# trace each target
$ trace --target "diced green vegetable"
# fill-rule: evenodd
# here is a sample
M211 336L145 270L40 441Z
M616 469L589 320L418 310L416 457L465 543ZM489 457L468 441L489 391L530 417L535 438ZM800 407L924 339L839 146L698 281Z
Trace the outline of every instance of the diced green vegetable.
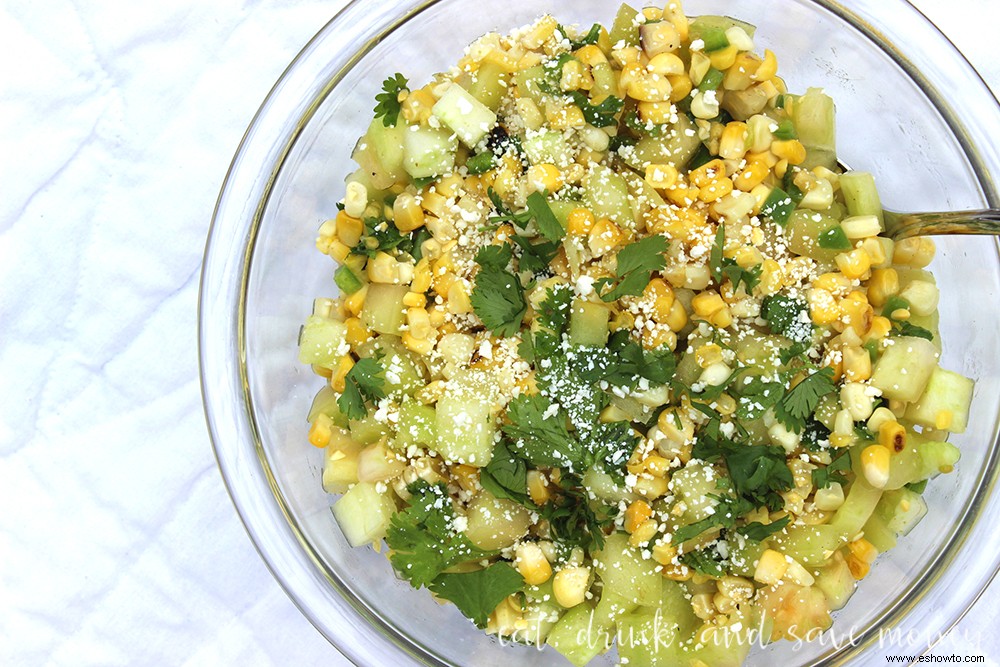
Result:
M333 505L332 511L350 546L357 547L384 539L392 515L397 511L389 493L379 493L374 484L361 482L355 485Z
M573 150L562 133L548 130L541 130L534 133L529 133L522 142L522 147L531 164L555 164L559 166L564 166L572 162Z
M362 308L360 318L365 327L378 333L398 335L405 321L405 307L403 303L403 299L408 290L407 286L375 283L370 285Z
M902 401L915 401L920 398L938 362L939 353L933 343L922 338L910 337L897 337L883 352L874 368L871 380L871 385L881 390L884 397Z
M839 179L840 188L847 205L848 211L851 216L874 215L878 217L880 223L884 225L883 211L880 198L875 183L874 178L870 172L852 171L841 175Z
M469 147L475 147L490 131L496 125L497 116L494 112L459 85L451 85L432 108L432 114L453 131L464 144Z
M604 646L597 641L598 637L593 637L593 642L587 642L593 609L588 603L583 603L566 612L549 632L546 642L576 667L584 667L603 650Z
M596 303L580 299L575 299L572 305L570 320L570 330L569 334L571 343L575 345L594 346L604 347L608 341L610 311L608 307L602 303Z
M338 362L346 347L345 339L346 333L346 326L341 322L328 318L312 315L306 321L300 333L299 346L299 361L304 364L332 366Z
M810 88L807 92L796 100L792 110L793 121L799 140L807 150L807 156L802 168L811 169L819 165L833 170L837 165L836 150L836 131L835 106L832 98L816 88Z
M314 398L308 413L307 420L311 424L319 414L324 414L331 418L334 424L340 427L346 427L348 423L347 418L341 411L337 402L338 394L328 384L324 384L322 388L318 391Z
M620 225L630 226L633 220L627 184L622 178L608 167L595 165L583 180L584 196L584 202L597 218L608 218Z
M617 13L611 29L609 32L609 40L613 46L621 41L628 46L639 46L639 35L635 23L639 12L627 4L622 4Z
M469 88L471 95L488 108L493 111L497 110L507 90L508 75L495 63L486 61L482 63L473 75L472 82Z
M395 447L400 450L404 450L411 445L435 446L437 440L436 423L436 412L434 407L418 403L411 400L403 403L400 407Z
M662 586L663 578L657 570L656 561L643 559L637 551L629 545L627 535L617 532L606 538L604 546L595 557L595 567L597 574L603 582L605 590L612 590L624 600L637 604L646 605L656 604L662 596Z
M789 248L792 252L824 261L831 261L839 251L835 249L823 247L822 241L833 230L839 229L839 224L835 219L823 213L799 209L794 211L790 214L786 228L786 236Z
M493 441L495 430L490 401L472 387L465 390L451 391L440 398L436 405L436 416L437 436L436 451L446 459L465 463L478 467L486 466L492 457Z
M335 282L343 294L352 294L362 288L364 284L347 265L342 265L335 271L334 278Z
M786 226L790 216L795 209L795 203L785 191L778 187L774 187L770 192L761 208L761 217L772 221L779 226Z
M482 490L470 501L467 511L467 527L464 533L474 545L485 551L491 551L508 547L526 534L531 523L530 515L523 506L511 500L496 498L486 490Z
M414 179L434 177L448 173L453 169L455 164L456 143L450 130L416 126L408 129L404 134L404 156L403 165L407 173Z
M907 419L926 427L945 430L956 433L963 433L967 426L975 381L954 372L935 367L922 394L915 402L909 404L905 415Z

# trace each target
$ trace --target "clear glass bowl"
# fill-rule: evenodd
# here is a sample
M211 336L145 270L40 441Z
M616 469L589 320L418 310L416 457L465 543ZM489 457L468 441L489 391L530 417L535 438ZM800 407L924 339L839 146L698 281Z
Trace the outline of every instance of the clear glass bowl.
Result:
M350 549L333 519L320 482L321 452L307 444L305 413L321 381L296 361L296 335L316 296L333 296L332 263L313 249L316 226L334 213L355 141L365 131L381 81L396 70L419 82L457 61L465 45L484 32L522 26L546 11L580 25L609 20L616 4L600 0L509 0L502 11L471 11L468 1L353 2L318 33L288 68L261 107L236 154L218 201L204 261L200 309L201 370L206 412L221 471L248 532L276 578L317 629L354 662L365 665L565 665L551 650L501 646L474 628L453 607L436 605L428 594L395 579L385 558L369 549ZM838 104L839 153L847 164L874 172L886 205L903 211L1000 206L993 174L1000 174L1000 154L994 141L1000 110L983 82L947 39L911 5L900 0L739 0L688 0L688 14L734 13L759 25L758 46L772 48L792 91L822 85ZM952 626L980 595L1000 564L1000 496L995 496L1000 378L1000 262L993 238L944 238L933 267L941 285L944 365L978 379L969 432L954 439L964 453L957 473L934 479L928 490L929 515L896 549L883 556L835 623L834 636L795 650L789 642L752 651L749 665L843 664L860 656L884 662L880 655L894 650L885 632L915 633L905 646L912 652Z

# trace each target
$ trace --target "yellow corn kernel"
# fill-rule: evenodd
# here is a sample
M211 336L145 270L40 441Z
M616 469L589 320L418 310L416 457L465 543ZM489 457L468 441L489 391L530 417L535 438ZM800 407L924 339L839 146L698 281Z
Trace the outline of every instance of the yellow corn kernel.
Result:
M671 85L670 103L675 103L686 98L693 91L693 85L691 80L687 74L682 73L675 75L669 75L667 78Z
M553 595L557 603L566 608L570 608L582 603L585 599L590 582L590 568L581 566L566 566L559 570L553 578Z
M464 279L456 279L451 284L447 292L447 303L448 311L454 314L462 314L472 312L472 308L468 284Z
M389 284L397 282L399 277L396 259L384 252L380 251L367 263L367 272L369 280L373 283L385 284Z
M935 246L934 241L926 237L913 237L897 241L894 247L893 258L893 263L918 268L924 268L931 262L935 254Z
M734 187L733 182L730 178L724 176L719 178L707 186L701 188L698 197L702 201L706 203L714 202L723 197L733 192Z
M533 542L525 542L518 546L514 563L516 568L528 585L536 586L545 583L552 575L552 568L538 544Z
M761 264L761 273L759 282L757 288L762 295L771 295L777 293L782 287L785 279L783 270L778 262L772 259L765 259Z
M736 188L743 192L749 192L762 183L770 172L769 167L761 160L746 161L748 162L745 167L733 177L733 183Z
M673 333L679 332L688 324L688 316L683 303L679 300L675 299L672 305L668 318L662 323L667 325Z
M351 253L351 247L350 247L338 240L333 240L327 243L324 248L320 248L320 241L318 238L317 242L317 246L321 251L325 251L330 257L343 264Z
M716 363L724 362L722 347L714 343L707 343L699 347L695 352L695 359L699 367L704 369Z
M698 187L689 185L677 185L666 190L665 195L667 200L676 206L684 208L688 208L697 200L700 191Z
M754 572L754 580L765 585L772 585L781 581L788 569L789 563L785 556L779 552L772 549L767 549L761 554Z
M732 121L726 125L720 138L720 142L718 154L724 159L738 160L743 158L747 150L747 123L736 121Z
M760 65L760 59L756 56L750 53L740 53L737 56L733 65L725 73L722 84L723 89L727 91L743 91L749 88L754 82L752 75Z
M728 305L727 306L713 314L708 319L709 323L717 328L724 329L730 327L733 321L732 312Z
M666 189L672 187L677 182L678 176L678 171L673 165L667 164L650 164L646 166L645 175L645 180L651 186L657 189Z
M588 209L580 207L572 210L568 216L567 221L567 232L572 235L581 236L589 235L596 222L594 215Z
M889 298L899 293L900 287L898 272L894 269L890 268L873 270L868 282L867 293L869 302L874 306L879 307L885 305Z
M574 105L546 105L546 118L552 128L556 130L563 130L575 128L583 128L586 124L586 120L580 108Z
M636 500L630 504L625 513L625 522L624 526L627 533L633 533L641 525L651 518L653 513L652 509L649 504L642 500Z
M340 211L336 218L337 238L344 244L351 247L356 246L360 241L363 231L363 224L360 219L347 215L344 211Z
M707 290L699 293L692 299L691 306L694 313L700 317L707 318L722 310L726 305L721 296L716 292Z
M640 102L669 103L672 91L670 81L667 77L642 71L639 75L631 78L625 87L628 96Z
M734 44L708 54L712 66L719 70L724 71L728 69L734 64L739 53L738 49Z
M879 444L891 451L898 453L902 451L905 447L907 438L906 428L897 421L893 420L884 422L879 426L878 433L878 440Z
M641 341L644 349L651 350L657 349L665 347L671 350L676 349L677 341L676 333L671 330L668 326L657 326L650 328L644 327L641 334Z
M743 246L736 250L734 258L740 267L746 269L762 264L764 260L762 254L756 248Z
M624 236L620 228L613 222L605 217L596 222L588 235L588 246L595 257L599 257L604 255L614 248L623 240Z
M405 120L412 124L420 123L424 123L430 118L432 109L436 101L433 95L427 90L423 88L407 93L401 101L401 111Z
M874 488L881 489L885 488L889 478L890 460L891 453L889 449L879 444L874 444L866 447L861 454L861 463L865 478Z
M842 313L842 323L853 330L859 336L864 336L869 330L874 317L874 311L863 292L854 291L846 298L842 300L839 305Z
M870 564L874 562L878 555L878 551L871 542L863 538L860 538L848 543L847 547L850 554L862 561Z
M332 435L333 423L331 418L325 414L321 413L316 418L311 425L308 434L308 439L311 444L319 448L325 448L329 443Z
M342 356L339 360L331 376L330 385L336 392L343 392L345 388L345 379L347 374L355 364L351 355L347 354Z
M425 339L430 337L433 332L428 311L424 308L420 307L411 307L406 310L406 319L409 332L417 339Z
M668 543L656 543L651 550L653 560L662 565L667 566L672 565L677 558L678 553L676 548Z
M644 498L654 499L661 497L667 493L668 489L668 483L666 479L661 477L655 477L651 475L641 475L638 479L633 490Z
M403 299L403 305L404 305L410 308L425 308L427 301L425 294L418 292L408 292Z
M652 454L645 459L642 463L643 471L657 477L664 477L670 469L670 460L662 456L656 454Z
M607 58L604 53L598 46L592 44L583 46L575 52L576 58L585 65L592 67L598 64L607 63Z
M688 179L690 183L699 188L706 187L715 182L718 178L726 176L726 167L724 162L719 159L714 159L697 168L690 171L688 175Z
M805 161L806 155L806 150L802 143L796 139L790 140L778 140L772 141L769 151L781 160L786 160L789 165L798 165Z
M835 295L840 294L846 294L851 288L851 280L841 273L835 272L820 274L812 283L813 288L825 290Z
M814 288L809 291L808 297L810 312L810 317L813 322L818 325L829 325L839 320L841 316L841 310L836 300L830 292L821 288Z
M393 203L393 221L398 230L405 232L411 232L425 225L426 220L424 211L420 204L412 194L404 192L398 195Z
M528 180L528 184L534 191L554 193L563 186L563 178L561 172L554 164L544 163L529 167L526 175Z
M887 257L885 247L877 238L868 238L861 242L861 249L868 254L871 266L879 266L885 264Z
M432 281L432 276L430 260L426 257L422 257L417 263L414 268L414 275L410 287L411 291L420 293L424 293L430 289Z
M527 487L529 495L535 504L541 506L548 502L551 498L551 494L548 481L544 474L537 470L530 470L527 474Z
M655 537L658 530L658 522L652 519L647 519L632 532L629 538L629 544L634 547L640 547L646 545Z
M871 326L865 337L865 341L872 340L878 340L886 337L892 331L892 325L890 320L882 315L873 317Z
M418 354L426 356L432 352L434 347L433 340L417 338L408 331L402 333L401 339L404 345L410 350Z
M835 256L835 262L842 273L850 279L861 279L869 272L871 265L871 259L867 252L862 248L858 248L850 251L840 253Z
M770 49L765 49L763 60L752 75L753 80L761 82L770 80L776 75L777 69L777 60L775 55Z
M871 358L868 351L862 347L858 346L845 346L842 350L842 365L844 377L851 382L862 382L869 379L872 373L872 369Z
M637 106L637 110L640 120L645 123L662 124L670 123L676 116L676 108L670 102L638 102Z
M370 332L364 326L358 317L350 317L345 320L346 332L345 339L352 348L356 348L371 338Z
M367 294L368 286L366 285L344 299L345 310L353 316L358 316L360 313L363 306Z

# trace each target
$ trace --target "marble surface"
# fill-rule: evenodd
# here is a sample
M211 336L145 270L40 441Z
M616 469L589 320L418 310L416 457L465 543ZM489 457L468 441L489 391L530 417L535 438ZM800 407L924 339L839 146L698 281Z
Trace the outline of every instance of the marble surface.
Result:
M0 75L0 381L0 651L2 665L348 665L297 611L263 566L239 521L216 469L203 419L197 378L196 302L199 265L213 205L231 156L262 98L300 47L335 13L343 0L170 0L166 2L11 0L0 5L0 50L6 63ZM949 34L995 89L1000 88L1000 68L993 54L996 0L920 0L915 3ZM994 666L1000 655L992 621L1000 611L1000 584L994 585L937 653L985 654Z

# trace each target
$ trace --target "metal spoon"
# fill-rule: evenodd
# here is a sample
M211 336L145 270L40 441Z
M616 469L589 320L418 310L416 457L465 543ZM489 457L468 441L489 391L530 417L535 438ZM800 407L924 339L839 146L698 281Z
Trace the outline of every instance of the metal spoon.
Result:
M1000 235L1000 209L989 209L943 212L904 213L884 209L885 235L895 240L924 235L947 235L951 234L972 235Z

